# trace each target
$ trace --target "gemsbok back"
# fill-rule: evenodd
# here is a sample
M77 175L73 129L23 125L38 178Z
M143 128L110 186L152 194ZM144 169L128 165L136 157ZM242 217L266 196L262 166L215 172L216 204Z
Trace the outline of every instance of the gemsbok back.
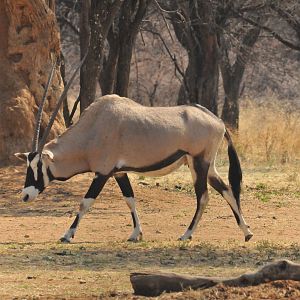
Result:
M196 210L191 222L185 233L181 236L180 240L191 239L194 232L208 202L207 182L222 195L232 210L238 225L242 230L247 242L253 235L243 217L240 205L240 195L242 175L239 159L229 134L222 121L205 108L199 105L187 105L171 107L145 107L129 99L115 95L107 95L99 98L83 112L78 122L66 130L63 134L46 144L46 140L60 106L75 75L74 73L58 102L55 110L40 142L38 142L42 111L55 65L53 65L39 110L33 143L32 151L28 153L15 153L17 157L27 161L27 173L24 188L22 192L23 201L34 200L52 180L64 181L79 173L94 172L95 176L89 189L80 204L80 208L73 223L60 240L68 243L74 235L80 221L91 206L109 178L113 176L117 181L131 213L133 224L133 231L128 240L137 241L142 239L142 229L136 208L134 194L127 173L132 172L153 176L165 175L173 171L183 164L187 164L192 175L197 201ZM229 185L225 184L219 175L215 167L216 155L224 136L228 144L229 168Z

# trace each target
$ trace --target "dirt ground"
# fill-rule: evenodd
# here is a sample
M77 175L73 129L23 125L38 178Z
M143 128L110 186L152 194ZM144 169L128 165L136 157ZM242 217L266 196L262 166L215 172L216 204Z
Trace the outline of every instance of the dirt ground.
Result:
M103 299L144 299L133 295L129 279L130 272L158 270L207 276L236 276L249 271L253 271L265 264L281 258L285 258L300 263L300 238L299 234L300 216L300 197L298 168L249 168L245 173L245 184L242 199L242 207L245 218L255 235L249 243L243 242L243 235L237 226L228 205L216 192L210 190L210 202L191 242L182 242L176 241L191 221L195 208L195 201L186 170L182 170L167 179L148 179L136 176L131 177L137 200L137 206L143 229L144 241L137 243L126 243L132 229L130 213L114 180L109 181L94 206L81 222L75 237L71 244L58 243L59 239L72 222L77 212L80 200L87 190L92 178L92 174L79 175L66 182L52 183L38 199L29 203L21 203L19 194L25 180L25 166L0 168L0 299L91 299L99 297ZM220 286L204 291L192 291L181 293L161 295L160 299L300 299L300 282L279 281L255 287L245 288L231 288Z

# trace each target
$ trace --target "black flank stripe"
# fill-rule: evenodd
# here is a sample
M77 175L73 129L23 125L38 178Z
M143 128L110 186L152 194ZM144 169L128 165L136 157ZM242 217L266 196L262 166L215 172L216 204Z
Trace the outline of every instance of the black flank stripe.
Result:
M130 171L134 172L143 173L160 170L164 168L169 166L178 160L185 155L189 153L188 152L181 150L176 151L176 152L165 159L152 165L138 168L128 167L124 167L120 169L116 169L113 171L118 172L123 171L130 172Z

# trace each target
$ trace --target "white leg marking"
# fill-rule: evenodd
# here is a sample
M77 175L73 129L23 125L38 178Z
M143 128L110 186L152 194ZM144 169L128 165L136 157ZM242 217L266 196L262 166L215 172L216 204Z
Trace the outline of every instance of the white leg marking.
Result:
M64 236L60 239L62 242L66 242L69 243L74 236L76 231L76 228L70 228L65 232Z
M224 198L234 211L237 215L239 218L240 222L239 226L243 232L245 236L246 237L250 235L253 235L245 221L243 216L242 215L239 211L236 201L232 193L231 189L227 190L229 191L224 191L223 194Z
M72 225L75 223L73 223L69 229L68 229L64 235L61 239L61 241L70 242L71 238L73 238L80 221L84 215L88 212L89 208L92 206L95 201L95 199L93 198L83 198L80 204L80 208L79 213L78 213L74 222L75 222L77 218L77 222L73 228Z
M132 214L133 219L134 217L134 221L133 221L135 226L133 231L131 235L128 240L129 241L138 241L139 239L142 240L142 231L138 215L136 210L135 199L132 197L125 197L126 203L128 206Z
M245 236L246 237L253 236L253 234L250 230L248 225L246 223L243 216L239 211L236 200L235 199L231 189L228 185L226 185L228 189L227 191L223 191L222 194L223 198L226 200L229 205L234 211L239 218L240 222L239 226L243 232ZM221 178L215 167L215 163L214 163L209 170L209 177Z

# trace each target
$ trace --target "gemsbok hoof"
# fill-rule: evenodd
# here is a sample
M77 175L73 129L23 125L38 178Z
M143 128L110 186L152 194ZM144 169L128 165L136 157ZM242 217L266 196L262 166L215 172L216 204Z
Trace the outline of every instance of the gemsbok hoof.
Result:
M177 240L179 241L192 241L192 236L191 236L187 238L181 237Z
M64 237L62 237L62 239L61 237L59 241L62 243L66 243L64 244L69 243L70 243L70 240L69 240Z
M143 240L143 234L141 233L135 238L130 237L127 241L130 242L136 243Z
M131 238L127 239L127 242L130 242L135 243L139 242L139 239L137 238Z
M245 238L245 242L248 242L253 236L252 232L251 234L246 235Z

